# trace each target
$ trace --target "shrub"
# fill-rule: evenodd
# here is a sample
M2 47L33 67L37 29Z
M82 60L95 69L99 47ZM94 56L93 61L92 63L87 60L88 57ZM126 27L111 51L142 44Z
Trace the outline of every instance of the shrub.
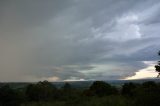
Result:
M47 81L42 81L44 82L39 82L36 84L32 84L28 85L26 90L26 94L29 100L34 101L46 101L51 99L54 98L55 95L57 91L56 87L52 85L52 84Z
M122 93L121 91L122 95L129 96L130 96L130 97L134 95L135 91L134 93L136 86L137 88L137 85L131 82L129 83L125 83L122 87Z
M102 81L97 81L93 82L93 83L89 89L89 91L88 91L90 95L95 96L101 96L99 97L103 96L115 94L117 94L118 90L117 92L117 89L109 84Z

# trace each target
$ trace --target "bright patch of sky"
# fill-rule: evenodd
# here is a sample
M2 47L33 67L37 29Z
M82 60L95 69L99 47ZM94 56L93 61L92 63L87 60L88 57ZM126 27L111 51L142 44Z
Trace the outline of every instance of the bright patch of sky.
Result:
M158 74L155 70L154 66L156 63L152 61L149 62L145 61L147 62L143 62L149 66L136 72L135 71L135 75L131 76L125 78L125 80L130 80L139 79L152 78L156 78L156 77Z

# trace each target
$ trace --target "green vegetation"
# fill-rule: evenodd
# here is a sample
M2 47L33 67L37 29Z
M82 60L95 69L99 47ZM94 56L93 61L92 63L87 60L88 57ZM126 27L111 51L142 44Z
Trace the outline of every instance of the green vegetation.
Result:
M20 89L18 88L16 89L11 87L7 85L3 85L0 89L0 106L136 106L160 106L160 83L156 83L152 81L145 82L141 84L131 83L132 82L126 83L124 84L121 89L119 88L114 87L107 83L102 81L96 81L87 89L77 89L72 87L69 83L65 83L61 88L57 88L51 83L47 81L42 81L44 82L39 82L35 84L30 84L25 87Z

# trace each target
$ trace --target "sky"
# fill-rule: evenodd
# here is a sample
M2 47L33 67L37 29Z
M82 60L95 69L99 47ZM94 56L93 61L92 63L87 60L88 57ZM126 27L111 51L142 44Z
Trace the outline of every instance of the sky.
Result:
M74 81L97 80L107 80L128 79L151 78L155 78L157 75L153 67L160 58L157 53L160 49L160 1L158 0L1 0L0 3L0 82L31 82L44 80L55 81Z

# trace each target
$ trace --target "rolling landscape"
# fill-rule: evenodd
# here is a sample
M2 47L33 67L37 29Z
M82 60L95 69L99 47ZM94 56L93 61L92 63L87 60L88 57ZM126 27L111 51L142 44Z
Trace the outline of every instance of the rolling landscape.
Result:
M46 81L44 81L36 83L0 83L0 106L83 106L102 106L106 105L113 106L136 106L134 105L142 106L146 106L159 105L160 91L160 80L158 79L145 79L141 80L125 80L99 81L89 81L59 82L53 82L53 83Z
M103 82L109 83L109 84L118 87L116 88L120 88L124 85L122 84L133 82L131 83L136 83L141 84L148 81L152 81L158 83L160 82L160 79L154 78L152 79L145 79L129 80L108 80ZM67 82L68 83L74 88L79 89L86 89L90 87L94 81L69 81L71 82ZM37 82L31 82L33 83L29 82L0 82L0 87L1 87L7 84L8 85L12 88L16 89L19 88L23 88L30 84L34 84ZM58 88L64 87L63 86L66 82L55 82L51 82L52 84Z
M160 0L0 0L0 106L160 106Z

